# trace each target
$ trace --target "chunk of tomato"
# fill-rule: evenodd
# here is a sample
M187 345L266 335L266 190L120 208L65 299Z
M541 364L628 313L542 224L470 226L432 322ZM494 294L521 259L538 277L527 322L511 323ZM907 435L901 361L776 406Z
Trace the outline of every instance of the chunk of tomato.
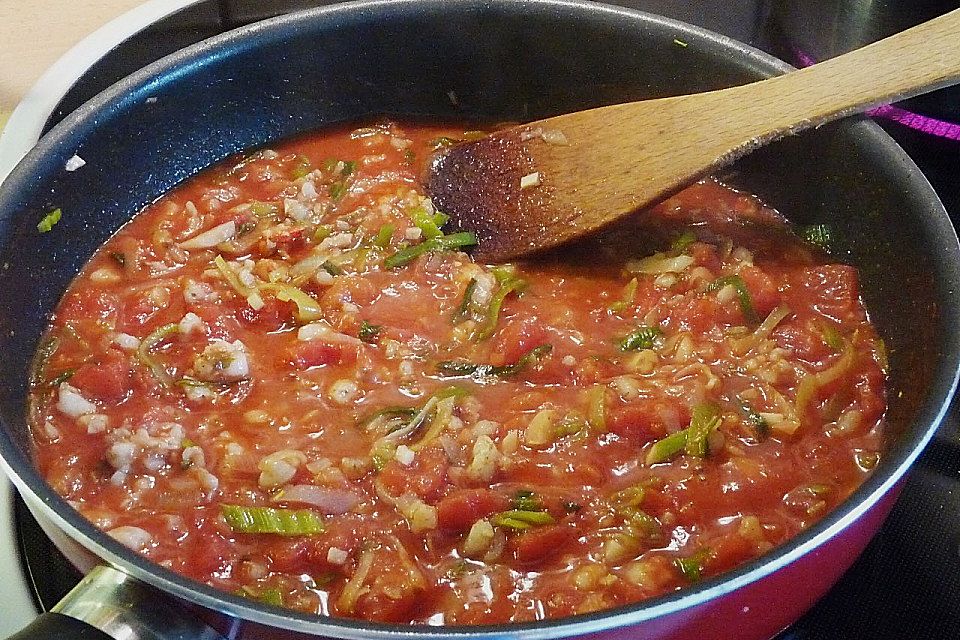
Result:
M530 565L542 562L562 552L565 546L576 537L575 529L567 525L547 525L531 529L511 539L510 546L518 563Z
M383 486L394 496L398 496L411 491L425 501L431 502L435 500L442 494L448 483L447 472L449 465L446 455L441 449L429 448L418 452L410 466L406 466L394 460L389 462L380 473L379 478Z
M131 366L124 355L113 352L107 355L105 359L95 363L87 363L79 367L70 380L70 384L77 388L86 397L91 397L109 404L116 404L125 398L131 387Z
M513 364L517 362L521 357L537 347L547 343L547 333L545 325L536 317L528 317L523 319L512 319L506 323L494 339L493 349L490 357L491 364L498 366Z
M344 364L355 362L357 358L357 346L338 343L330 343L319 339L315 340L299 341L292 347L290 362L296 366L304 369L316 366Z
M489 489L465 489L456 491L440 500L437 505L438 525L442 528L460 531L468 530L477 521L493 513L505 510L509 507L509 499L504 495Z

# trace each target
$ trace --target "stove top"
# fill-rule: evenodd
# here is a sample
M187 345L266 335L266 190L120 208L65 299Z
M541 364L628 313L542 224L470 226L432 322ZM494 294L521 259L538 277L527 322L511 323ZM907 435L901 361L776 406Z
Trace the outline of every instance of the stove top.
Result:
M839 638L853 640L906 638L931 639L957 637L960 620L960 409L956 405L926 451L919 458L887 523L843 579L803 618L777 636L776 640L805 640ZM179 11L170 6L141 24L153 23L111 49L87 69L78 71L82 78L45 112L51 114L44 128L48 128L85 101L126 74L177 49L242 24L292 10L331 3L303 0L180 0ZM8 561L10 540L0 538L0 579L7 583L15 604L0 615L0 636L24 626L39 610L48 610L80 580L80 574L54 548L19 498L8 505L0 484L0 526L10 510L16 557ZM681 19L737 38L797 64L804 62L792 57L795 49L777 20L779 0L730 0L721 4L708 0L619 0L618 4ZM930 135L892 120L879 120L882 126L906 149L934 185L955 222L960 222L960 141Z

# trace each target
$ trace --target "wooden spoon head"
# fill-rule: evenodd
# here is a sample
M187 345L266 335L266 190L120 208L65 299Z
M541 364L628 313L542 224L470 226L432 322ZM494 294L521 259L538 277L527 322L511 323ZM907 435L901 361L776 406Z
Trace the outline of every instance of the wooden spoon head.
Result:
M425 183L436 208L450 216L452 225L455 229L472 231L477 235L478 245L472 253L481 262L501 262L553 247L592 231L574 224L580 213L573 204L555 198L556 189L551 186L552 175L541 168L552 163L542 163L545 143L535 127L521 126L497 132L481 139L453 146L438 154L431 164Z

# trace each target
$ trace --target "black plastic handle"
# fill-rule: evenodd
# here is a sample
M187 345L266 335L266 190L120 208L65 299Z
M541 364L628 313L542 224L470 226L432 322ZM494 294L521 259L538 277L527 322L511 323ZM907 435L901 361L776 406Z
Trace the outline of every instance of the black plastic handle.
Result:
M21 631L8 638L8 640L114 640L113 638L94 626L70 616L51 612L42 614Z

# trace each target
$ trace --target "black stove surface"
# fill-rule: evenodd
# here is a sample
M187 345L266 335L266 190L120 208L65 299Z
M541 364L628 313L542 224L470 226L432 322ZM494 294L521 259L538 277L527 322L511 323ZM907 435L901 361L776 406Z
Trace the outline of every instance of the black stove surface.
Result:
M841 581L800 620L777 636L776 640L843 639L847 640L940 639L960 637L960 404L956 402L946 421L909 475L901 495L884 527ZM93 67L64 98L48 122L48 128L79 105L121 77L173 51L236 26L295 9L331 3L302 0L205 0L169 16L117 47ZM776 21L777 0L621 0L614 3L681 19L734 37L789 60L791 43ZM19 499L14 509L25 575L33 588L39 609L48 610L80 580L80 574L56 550ZM932 137L891 122L880 123L911 155L937 190L955 222L960 222L960 142Z

